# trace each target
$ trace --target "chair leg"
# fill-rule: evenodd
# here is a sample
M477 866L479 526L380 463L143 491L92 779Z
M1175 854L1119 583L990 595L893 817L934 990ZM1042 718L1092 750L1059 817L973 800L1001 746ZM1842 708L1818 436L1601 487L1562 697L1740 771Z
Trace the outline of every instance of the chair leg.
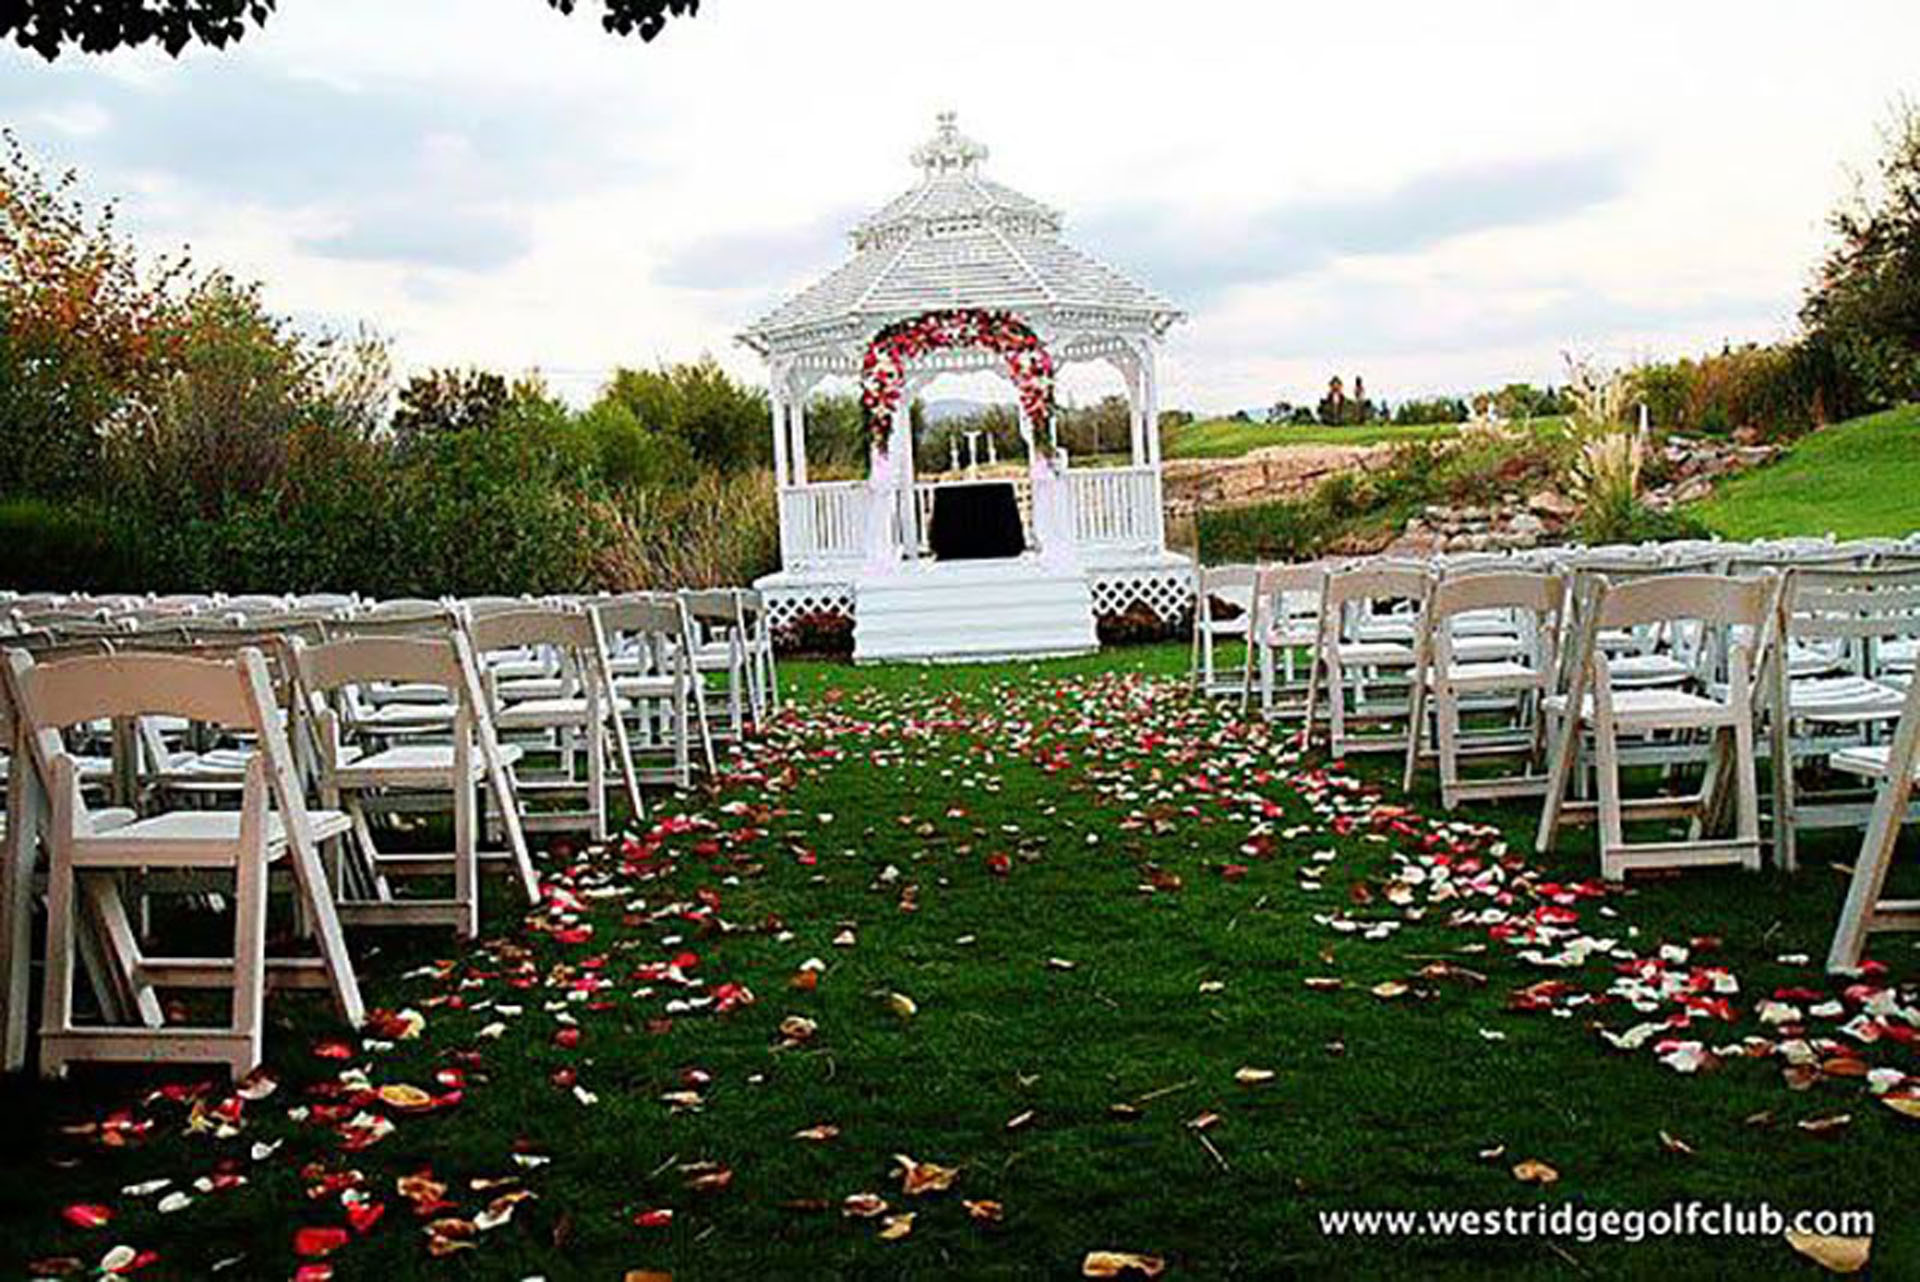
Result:
M1443 685L1435 692L1434 715L1437 726L1439 765L1443 806L1450 811L1457 806L1460 787L1459 743L1460 733L1458 696L1450 687Z
M235 1078L243 1077L260 1064L263 1054L266 920L267 916L267 869L264 849L242 849L236 869L234 961L231 1021L236 1045L229 1055L229 1063Z
M1602 876L1607 880L1621 880L1625 874L1624 849L1626 843L1617 742L1612 720L1603 713L1595 718L1593 738L1598 792L1598 826Z
M73 1029L73 996L72 987L77 911L74 868L63 855L56 851L50 861L47 882L47 914L45 970L43 975L42 1038L62 1036ZM65 1077L66 1062L58 1052L42 1046L41 1076L55 1078Z
M471 939L479 934L477 787L465 754L456 751L452 798L454 898L460 914L456 929L462 938Z
M1734 745L1733 784L1736 791L1736 836L1740 841L1752 843L1744 863L1749 870L1758 871L1762 866L1763 859L1760 844L1760 824L1758 794L1758 774L1753 723L1751 716L1743 715L1737 719L1733 728Z

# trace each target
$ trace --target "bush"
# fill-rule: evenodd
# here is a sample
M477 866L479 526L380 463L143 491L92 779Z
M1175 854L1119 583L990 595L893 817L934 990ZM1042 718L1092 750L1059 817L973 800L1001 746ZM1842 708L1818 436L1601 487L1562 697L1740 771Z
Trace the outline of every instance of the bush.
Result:
M800 614L774 633L775 648L782 654L799 656L842 657L851 656L854 646L854 622L849 616L830 611L813 611Z
M79 591L145 590L141 565L128 528L112 519L104 508L82 502L16 497L0 502L0 544L7 552L0 560L0 586L28 591L52 586Z

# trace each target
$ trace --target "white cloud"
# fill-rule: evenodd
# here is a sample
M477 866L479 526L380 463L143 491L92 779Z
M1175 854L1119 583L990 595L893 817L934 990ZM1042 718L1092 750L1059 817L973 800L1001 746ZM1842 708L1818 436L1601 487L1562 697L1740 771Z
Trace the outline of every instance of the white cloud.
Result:
M715 352L743 375L758 369L730 338L771 302L833 264L842 225L911 182L905 156L946 105L992 150L991 174L1064 210L1070 235L1177 296L1193 312L1168 349L1166 399L1210 410L1310 398L1336 369L1391 397L1557 375L1563 348L1627 359L1782 333L1823 242L1822 217L1875 146L1875 126L1914 77L1920 10L1882 0L1827 10L1784 1L1591 8L1566 1L1169 6L1108 0L976 0L963 11L884 0L714 0L649 46L604 35L589 10L565 19L535 0L291 0L234 51L64 60L51 69L15 49L0 55L0 111L57 163L80 163L95 191L126 194L126 221L159 249L190 239L200 257L267 280L272 302L297 316L360 317L395 337L404 367L456 361L546 369L569 392L586 393L609 366Z

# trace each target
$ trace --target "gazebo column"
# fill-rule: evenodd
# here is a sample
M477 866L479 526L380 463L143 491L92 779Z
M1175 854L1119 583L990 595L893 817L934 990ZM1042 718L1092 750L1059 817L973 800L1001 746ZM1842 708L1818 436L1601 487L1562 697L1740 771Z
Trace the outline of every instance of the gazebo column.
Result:
M770 382L769 395L773 432L773 447L776 488L776 515L783 567L791 563L789 551L792 546L786 493L789 482L785 414L785 382L784 371L776 371Z
M784 372L777 372L770 382L769 397L773 435L773 452L776 483L780 490L785 490L789 483L789 471L786 402L787 387Z
M793 484L801 486L808 484L808 465L806 441L806 417L807 389L802 388L794 397L790 410L790 419L792 440L789 469Z
M1141 367L1143 429L1147 446L1147 461L1152 470L1151 497L1152 504L1151 527L1154 550L1162 553L1166 548L1165 517L1160 436L1158 421L1157 343L1150 339L1145 343Z

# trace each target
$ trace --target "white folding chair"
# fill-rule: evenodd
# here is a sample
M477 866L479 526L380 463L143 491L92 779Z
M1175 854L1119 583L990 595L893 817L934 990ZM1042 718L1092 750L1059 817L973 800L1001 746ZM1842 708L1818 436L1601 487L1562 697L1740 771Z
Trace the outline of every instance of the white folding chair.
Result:
M350 816L353 833L337 876L340 918L356 924L450 924L465 938L478 933L480 916L480 871L483 862L509 862L525 902L539 902L539 885L520 821L520 807L508 770L519 749L498 743L481 691L468 639L454 630L436 637L358 637L298 649L300 682L312 709L311 724L322 800ZM353 723L346 691L385 681L431 685L443 691L455 708L448 742L409 739L389 744L381 731L365 736ZM375 820L396 811L432 807L452 811L452 851L448 853L400 853L382 849L375 836ZM407 877L452 875L453 891L448 897L399 896L392 882ZM490 799L507 844L506 851L481 850L482 795Z
M1252 630L1259 567L1248 564L1197 567L1194 578L1195 588L1190 679L1196 692L1207 695L1239 693L1245 698L1245 668L1238 688L1222 676L1215 654L1221 640L1246 639Z
M1904 824L1913 820L1910 804L1920 779L1920 680L1909 684L1891 742L1840 750L1831 757L1832 767L1859 775L1877 784L1877 794L1825 966L1830 973L1849 973L1859 968L1868 937L1875 932L1920 930L1920 901L1883 899L1884 887Z
M639 778L666 781L681 789L692 787L692 740L698 735L705 770L711 775L716 767L714 749L704 718L696 715L694 703L698 681L684 637L681 607L674 598L638 594L596 602L592 607L610 648L609 668L614 692L623 703L621 717ZM642 764L664 754L672 762L667 768Z
M1566 582L1559 574L1524 571L1491 570L1442 576L1434 583L1423 619L1412 685L1412 730L1402 782L1410 790L1422 760L1437 759L1443 804L1450 811L1462 800L1540 795L1548 785L1544 771L1545 721L1540 704L1553 685ZM1521 773L1469 778L1460 771L1463 757L1508 759L1521 758ZM1465 710L1496 719L1493 726L1469 726L1462 717Z
M1589 600L1579 606L1583 626L1571 644L1565 689L1548 697L1550 771L1536 846L1542 854L1552 849L1564 823L1598 821L1602 875L1618 880L1629 870L1732 862L1758 869L1761 857L1755 738L1755 652L1769 645L1779 579L1772 575L1739 580L1700 574L1670 574L1615 584L1602 575L1592 582ZM1680 686L1627 686L1614 678L1598 640L1603 631L1683 624L1733 637L1724 647L1728 666L1721 682L1703 674ZM1705 774L1698 794L1627 799L1622 795L1622 738L1658 736L1706 737ZM1681 819L1691 823L1686 837L1629 843L1624 828L1628 821ZM1590 736L1598 802L1567 798L1583 740ZM1711 836L1708 829L1722 826L1731 809L1731 833Z
M1327 702L1330 751L1335 757L1367 752L1404 752L1410 739L1411 676L1431 576L1423 564L1382 560L1341 567L1329 573L1325 583L1316 667L1310 685L1306 738L1310 742L1314 717L1322 694ZM1401 721L1399 731L1354 731L1350 722L1377 723Z
M524 753L512 770L516 791L523 801L581 802L582 809L525 809L521 824L530 830L586 830L594 841L606 841L610 830L606 758L611 741L625 795L636 819L645 813L627 739L622 723L623 701L614 691L600 618L590 611L559 607L525 607L479 615L466 624L475 652L482 659L503 652L538 652L556 656L561 674L557 688L543 682L524 699L506 698L506 683L482 669L488 709L498 735L559 757L557 766L537 769ZM586 778L578 777L578 758L585 756Z
M1798 763L1828 759L1834 752L1873 743L1878 730L1897 721L1904 703L1899 655L1920 637L1920 569L1861 569L1814 567L1789 569L1783 585L1776 628L1787 644L1774 653L1768 702L1777 843L1784 867L1796 867L1797 834L1804 829L1863 826L1870 814L1874 798L1847 789L1803 790L1795 772ZM1889 647L1896 653L1891 667L1882 656Z
M1243 713L1249 706L1257 672L1262 717L1300 715L1305 723L1309 716L1310 674L1315 663L1314 651L1320 637L1322 599L1328 569L1323 563L1261 567L1256 576L1251 602L1247 655L1243 666L1241 699ZM1196 622L1196 645L1202 634Z
M220 1063L238 1078L259 1064L264 1046L264 993L269 983L329 988L342 1015L357 1027L365 1013L322 863L321 847L345 835L349 821L336 811L310 811L294 770L265 662L257 650L242 650L232 663L156 653L80 657L36 665L21 651L9 655L17 717L29 727L45 765L44 792L37 796L39 770L23 771L30 784L17 795L28 812L45 806L48 855L46 961L40 1047L42 1074L60 1077L70 1063L85 1061ZM179 810L101 824L91 812L59 733L70 726L163 713L241 731L257 741L237 811ZM120 897L120 877L161 869L233 876L234 946L229 958L168 958L143 952ZM104 945L119 981L132 993L137 1025L79 1023L72 982L88 912L105 929ZM299 931L316 939L318 958L267 958L265 949L270 869L278 863L291 871ZM193 1026L169 1024L158 991L179 988L220 989L230 993L226 1022ZM7 898L17 913L21 891L14 866Z
M741 629L738 601L731 589L684 590L678 594L683 613L683 639L694 671L702 678L696 689L695 708L711 736L738 742L743 735L749 710L747 645ZM725 731L712 730L705 675L723 675L727 719Z

